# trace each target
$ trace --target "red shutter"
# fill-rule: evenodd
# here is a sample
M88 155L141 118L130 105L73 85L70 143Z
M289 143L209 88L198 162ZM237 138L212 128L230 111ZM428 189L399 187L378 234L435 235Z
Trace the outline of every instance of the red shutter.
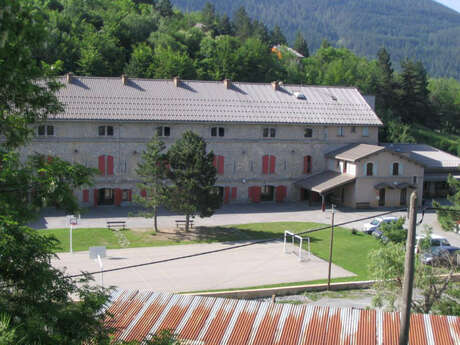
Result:
M94 206L96 207L98 204L98 199L99 193L98 189L94 189L93 192Z
M253 200L254 198L254 187L248 187L248 196L250 201L255 201Z
M311 155L310 157L309 155L304 157L304 173L307 174L311 173Z
M254 186L254 202L259 203L261 200L261 188L260 186L256 186L255 188Z
M270 156L270 174L271 174L275 173L276 161L276 157L274 156Z
M132 200L132 190L128 190L128 201L131 202Z
M214 156L213 162L213 166L217 169L217 156Z
M264 174L268 174L269 170L269 157L268 155L264 155L263 157L262 166L262 173Z
M275 188L277 189L276 190L275 194L276 200L277 202L281 202L285 199L287 190L286 186L279 186Z
M142 189L140 193L141 197L146 198L147 194L145 189Z
M229 202L230 194L230 187L225 187L224 190L224 203L228 203Z
M111 155L107 156L107 175L113 175L114 169L114 160L113 156L109 156Z
M237 187L232 187L231 192L231 199L233 200L237 199Z
M122 197L122 193L121 189L118 189L118 188L114 190L114 202L115 206L119 206L121 205Z
M88 203L89 201L89 190L85 189L84 191L83 189L83 202Z
M102 155L98 157L98 165L99 171L102 176L105 176L105 157L106 156Z
M218 159L218 174L224 174L224 156L219 156L217 157Z

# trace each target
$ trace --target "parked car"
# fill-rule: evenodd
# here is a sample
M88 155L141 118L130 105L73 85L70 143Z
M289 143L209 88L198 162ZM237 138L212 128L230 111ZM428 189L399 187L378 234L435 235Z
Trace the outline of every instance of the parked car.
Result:
M429 251L433 248L442 247L451 247L451 245L447 239L439 235L433 234L431 236L430 243L427 249L422 248L422 243L423 241L426 237L426 235L417 235L416 238L416 253L419 253L423 251Z
M433 265L448 265L452 264L456 265L460 265L460 248L453 246L436 246L431 248L422 254L421 258L422 264Z
M363 225L363 232L367 233L368 234L372 234L375 230L379 229L380 225L383 223L387 223L395 221L399 220L398 219L398 217L390 216L386 217L379 217L375 218L370 222Z

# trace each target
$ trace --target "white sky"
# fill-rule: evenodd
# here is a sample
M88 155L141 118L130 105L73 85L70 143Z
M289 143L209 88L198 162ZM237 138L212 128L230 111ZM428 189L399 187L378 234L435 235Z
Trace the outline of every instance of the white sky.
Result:
M438 2L459 12L460 12L460 0L435 0Z

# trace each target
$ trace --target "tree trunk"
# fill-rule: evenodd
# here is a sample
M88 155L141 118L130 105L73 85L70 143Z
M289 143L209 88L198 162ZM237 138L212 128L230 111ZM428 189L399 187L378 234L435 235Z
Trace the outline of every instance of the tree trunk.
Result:
M157 219L158 215L158 207L156 206L154 206L154 226L155 232L159 232L158 227Z
M189 230L189 225L190 215L188 214L186 214L186 222L185 231L188 232Z

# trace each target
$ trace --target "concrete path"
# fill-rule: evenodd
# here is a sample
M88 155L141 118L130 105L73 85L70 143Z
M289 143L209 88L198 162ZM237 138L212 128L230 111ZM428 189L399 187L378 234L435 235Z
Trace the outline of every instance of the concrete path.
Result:
M138 289L159 291L176 292L237 288L283 283L323 279L327 278L328 266L327 262L313 256L299 263L297 255L283 253L283 242L260 244L219 253L195 257L188 259L119 271L104 273L104 286L115 286L126 289ZM103 259L104 269L107 269L159 260L227 247L236 243L217 243L215 244L200 244L145 248L136 248L112 250L107 251L108 258ZM60 268L67 267L66 272L70 274L76 274L83 270L92 272L99 270L98 263L89 258L88 252L78 252L73 254L67 253L59 253L59 258L52 261L53 266ZM352 276L355 275L338 266L333 265L332 274L334 278ZM95 274L95 283L100 284L101 278L100 274Z

